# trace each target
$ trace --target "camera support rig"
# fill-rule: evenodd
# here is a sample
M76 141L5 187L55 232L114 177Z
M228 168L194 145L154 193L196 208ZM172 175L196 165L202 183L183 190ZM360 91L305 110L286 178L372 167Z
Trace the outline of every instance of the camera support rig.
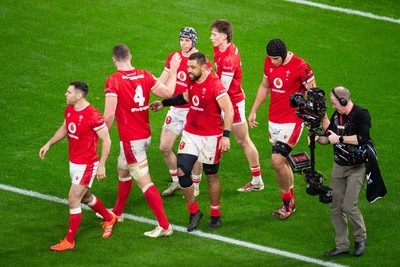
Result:
M306 152L300 152L295 154L291 154L287 157L292 168L293 172L299 172L305 175L305 179L307 183L306 192L312 196L319 195L320 202L325 203L331 203L333 193L332 189L323 185L324 178L320 173L315 170L315 137L317 136L318 130L325 115L327 106L326 103L325 94L323 90L318 88L311 88L307 93L307 99L304 99L303 94L295 94L291 95L291 100L290 107L297 107L296 115L302 119L304 124L308 129L308 134L310 142L309 146L311 155L311 160L308 156Z

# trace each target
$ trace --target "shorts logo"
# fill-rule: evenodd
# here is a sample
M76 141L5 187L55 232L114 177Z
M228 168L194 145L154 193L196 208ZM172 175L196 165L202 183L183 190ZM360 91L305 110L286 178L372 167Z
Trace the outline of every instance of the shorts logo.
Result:
M185 145L185 142L181 142L179 146L179 149L182 149L180 150L184 149Z
M68 131L72 133L73 135L76 131L76 127L75 123L71 122L68 126Z
M165 120L166 124L170 124L172 120L172 117L171 116L167 116L166 118L166 122Z
M273 82L274 86L279 89L282 88L283 84L282 80L279 78L275 78Z
M187 77L186 73L183 71L179 71L177 75L177 78L182 81L186 81Z

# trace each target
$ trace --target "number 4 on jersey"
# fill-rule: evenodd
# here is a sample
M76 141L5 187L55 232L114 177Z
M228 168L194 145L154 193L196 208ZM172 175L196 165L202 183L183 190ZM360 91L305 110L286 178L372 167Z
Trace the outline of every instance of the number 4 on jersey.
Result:
M134 101L136 104L137 102L139 107L143 106L145 101L145 97L143 95L143 90L141 85L138 85L136 88L135 92Z

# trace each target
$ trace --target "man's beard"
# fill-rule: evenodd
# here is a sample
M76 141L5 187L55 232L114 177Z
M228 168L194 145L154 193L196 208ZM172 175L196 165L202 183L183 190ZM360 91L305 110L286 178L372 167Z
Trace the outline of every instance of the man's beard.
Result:
M201 77L201 73L200 73L197 75L193 74L193 77L189 75L189 80L193 82L194 81L200 80L198 79Z

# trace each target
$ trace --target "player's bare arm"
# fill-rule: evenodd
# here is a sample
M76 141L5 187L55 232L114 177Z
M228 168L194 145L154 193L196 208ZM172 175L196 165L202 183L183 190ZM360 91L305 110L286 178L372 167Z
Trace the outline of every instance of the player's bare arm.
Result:
M179 53L175 53L170 62L170 71L167 80L165 84L160 81L152 91L153 94L159 97L165 98L169 98L172 97L175 90L176 83L177 73L176 73L181 61L181 57Z
M162 73L158 79L159 81L165 84L166 84L167 80L168 80L169 74L170 71L168 71L164 69Z
M224 132L223 137L222 137L218 148L223 152L224 152L230 149L230 143L229 134L231 130L232 126L234 113L232 104L228 94L226 94L218 99L218 104L223 112L224 112Z
M118 99L117 96L109 95L107 95L105 99L105 104L104 113L103 117L105 121L105 123L108 129L108 131L110 131L112 127L114 121L116 108L118 103Z
M263 79L258 89L256 97L248 118L248 122L251 128L253 128L257 127L258 123L256 120L256 113L258 109L265 100L269 93L270 87L269 83L266 77L263 77Z
M106 161L110 153L111 141L107 127L103 127L96 132L97 135L102 142L102 145L101 154L98 167L96 176L98 180L102 180L106 178L106 174L105 167Z
M51 145L52 145L63 139L67 134L67 128L66 130L65 119L63 123L60 127L55 133L51 139L40 149L39 153L39 157L43 160L45 156Z

